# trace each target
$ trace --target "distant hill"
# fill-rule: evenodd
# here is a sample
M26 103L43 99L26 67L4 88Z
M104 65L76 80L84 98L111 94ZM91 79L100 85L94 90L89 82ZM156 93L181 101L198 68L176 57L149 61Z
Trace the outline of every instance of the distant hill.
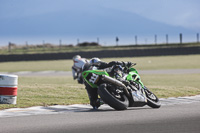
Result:
M19 18L15 17L13 18L1 19L0 26L1 32L0 30L0 35L6 36L10 36L14 35L18 36L22 35L31 36L38 35L36 36L43 35L56 36L63 35L76 36L80 35L89 36L107 35L114 36L119 35L123 36L127 35L144 34L148 35L159 34L177 34L181 32L186 33L190 33L195 32L181 27L173 26L158 22L153 21L135 14L127 12L120 11L112 9L108 9L102 10L101 8L94 10L97 12L93 12L91 10L79 11L75 11L76 9L69 11L62 11L51 13L37 15L20 17Z

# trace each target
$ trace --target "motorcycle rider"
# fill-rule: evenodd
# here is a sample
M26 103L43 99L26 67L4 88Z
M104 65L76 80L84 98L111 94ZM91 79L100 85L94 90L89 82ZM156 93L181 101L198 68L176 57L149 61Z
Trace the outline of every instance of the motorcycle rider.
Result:
M83 67L83 71L95 69L104 69L109 68L115 65L119 66L128 67L129 67L133 64L130 62L124 62L116 61L112 61L108 63L102 61L98 58L94 57L96 58L92 58L89 62L90 63L86 63ZM86 82L84 82L85 86L86 89L89 97L90 103L90 104L93 108L94 109L98 109L101 104L100 98L98 98L98 95L97 88L93 88ZM113 74L115 70L114 70L109 73L114 75L112 76L117 76Z
M88 62L89 61L85 58L81 58L81 56L80 55L76 55L71 59L73 59L74 65L72 67L72 73L74 81L76 78L78 82L78 83L83 84L82 73L82 68L84 64Z

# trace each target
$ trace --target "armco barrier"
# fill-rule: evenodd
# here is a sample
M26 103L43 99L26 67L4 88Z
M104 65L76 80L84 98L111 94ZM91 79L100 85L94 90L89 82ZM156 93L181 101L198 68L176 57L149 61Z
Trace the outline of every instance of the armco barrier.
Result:
M49 60L68 59L72 59L73 56L78 54L82 56L83 57L88 58L97 57L101 58L118 57L129 57L148 56L156 56L175 55L183 55L196 54L200 54L200 47L198 46L194 47L184 47L166 48L161 48L139 49L121 50L110 50L96 51L78 52L57 53L52 53L36 54L32 54L14 55L0 55L0 62L15 61L24 61L43 60Z
M0 104L16 104L17 96L17 92L18 76L16 75L10 75L0 74Z

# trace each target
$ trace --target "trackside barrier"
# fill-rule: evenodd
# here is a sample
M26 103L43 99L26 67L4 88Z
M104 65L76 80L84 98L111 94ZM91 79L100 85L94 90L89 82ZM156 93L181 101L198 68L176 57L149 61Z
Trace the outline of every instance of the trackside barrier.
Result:
M17 90L18 80L18 76L16 75L10 75L4 74L0 74L0 104L16 104L17 98Z
M73 56L76 55L80 55L85 58L90 58L95 57L102 58L121 57L133 57L152 56L156 56L175 55L185 55L196 54L200 54L200 46L187 47L183 47L179 46L180 47L166 48L152 48L140 49L136 49L118 50L111 50L91 51L86 51L59 53L54 53L34 54L18 54L4 55L0 55L0 62L19 61L30 61L43 60L47 60L72 59Z

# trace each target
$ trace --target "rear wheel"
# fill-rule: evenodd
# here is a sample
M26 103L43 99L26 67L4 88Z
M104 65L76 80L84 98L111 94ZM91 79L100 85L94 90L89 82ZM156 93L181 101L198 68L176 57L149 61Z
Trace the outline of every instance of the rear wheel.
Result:
M101 84L98 89L98 93L103 101L113 108L117 110L123 110L127 109L127 108L129 104L128 98L122 93L121 92L116 90L117 89L111 89L113 88L109 87L105 84Z
M144 89L147 99L147 105L153 108L160 108L161 104L159 100L156 95L152 93L149 89L145 87L145 89Z

